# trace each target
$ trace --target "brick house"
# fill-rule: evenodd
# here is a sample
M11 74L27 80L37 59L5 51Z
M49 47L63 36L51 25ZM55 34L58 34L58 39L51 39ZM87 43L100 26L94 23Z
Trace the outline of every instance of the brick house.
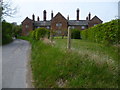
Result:
M31 19L27 17L25 19L22 23L22 35L28 35L30 31L35 30L33 29L42 27L46 28L50 30L54 30L52 31L56 32L56 35L67 35L67 30L68 26L71 26L72 29L76 29L83 30L96 25L99 24L101 24L103 21L96 16L94 16L91 20L91 16L90 12L86 18L86 20L80 20L79 17L79 9L76 10L77 15L76 16L76 20L69 20L69 16L68 15L67 20L59 11L54 17L53 14L53 10L51 13L51 20L46 20L47 17L46 16L47 13L45 9L43 12L43 21L40 20L38 16L37 19L37 21L35 21L35 16L33 13L32 18L33 19Z

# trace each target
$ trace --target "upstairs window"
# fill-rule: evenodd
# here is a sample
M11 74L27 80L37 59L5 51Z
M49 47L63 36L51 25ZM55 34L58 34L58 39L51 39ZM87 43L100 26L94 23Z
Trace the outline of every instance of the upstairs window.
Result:
M25 27L28 28L30 26L26 25Z
M62 25L62 23L56 23L57 28L58 27L61 27Z

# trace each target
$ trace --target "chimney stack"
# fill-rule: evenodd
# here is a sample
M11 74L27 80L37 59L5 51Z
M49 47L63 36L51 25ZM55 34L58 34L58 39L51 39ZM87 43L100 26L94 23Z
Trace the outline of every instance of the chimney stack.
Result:
M43 20L46 21L46 13L47 13L45 9L43 12Z
M88 20L88 17L86 17L86 20Z
M79 7L77 10L77 20L79 20Z
M32 18L32 20L35 21L35 15L33 13Z
M67 20L69 20L69 16L68 14Z
M39 15L37 18L37 21L39 21Z
M53 18L53 10L51 13L51 21Z
M91 13L89 11L88 20L91 20Z

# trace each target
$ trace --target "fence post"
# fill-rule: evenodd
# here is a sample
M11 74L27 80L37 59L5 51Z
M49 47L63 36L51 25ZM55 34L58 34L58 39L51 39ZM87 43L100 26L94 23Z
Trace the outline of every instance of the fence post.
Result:
M51 43L53 38L52 37L52 32L50 30L50 39Z
M71 34L70 25L68 28L68 33L67 44L67 48L70 49L71 49Z

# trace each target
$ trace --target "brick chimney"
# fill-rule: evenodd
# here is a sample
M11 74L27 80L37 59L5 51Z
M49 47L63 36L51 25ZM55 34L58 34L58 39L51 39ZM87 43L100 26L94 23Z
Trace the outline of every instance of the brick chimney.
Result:
M32 20L35 21L35 15L33 13L32 18Z
M79 7L77 10L77 20L79 20Z
M51 11L51 21L53 18L53 11Z
M39 15L37 18L37 21L41 21L39 19Z
M67 20L69 20L69 14L67 17Z
M86 20L88 20L88 17L86 17Z
M89 11L88 20L91 20L91 13Z
M43 20L46 21L46 13L47 13L45 9L43 12Z

